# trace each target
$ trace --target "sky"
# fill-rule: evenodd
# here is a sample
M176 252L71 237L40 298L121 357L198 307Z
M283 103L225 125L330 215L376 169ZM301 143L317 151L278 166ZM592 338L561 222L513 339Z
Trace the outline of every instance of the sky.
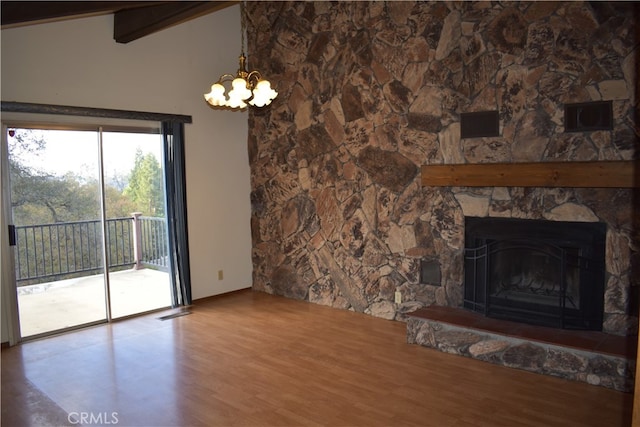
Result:
M98 179L98 132L57 130L50 130L44 131L34 130L46 140L46 148L37 156L31 155L23 156L21 163L58 176L62 176L69 172L81 175L88 179ZM110 182L116 175L125 177L134 167L136 149L139 148L145 153L151 152L162 165L162 136L158 134L128 133L115 132L104 132L103 137L103 148L105 181ZM11 151L11 137L9 137L9 156L17 154Z

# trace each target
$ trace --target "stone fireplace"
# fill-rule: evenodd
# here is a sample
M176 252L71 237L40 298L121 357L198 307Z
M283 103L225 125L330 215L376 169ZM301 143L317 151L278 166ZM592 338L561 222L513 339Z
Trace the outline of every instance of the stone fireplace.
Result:
M279 95L269 108L249 111L248 153L251 170L253 289L399 321L407 321L408 314L425 307L463 308L465 297L465 217L606 223L602 332L617 336L632 336L637 332L636 289L640 288L640 201L637 188L601 188L498 186L422 185L419 168L432 166L631 161L638 158L637 89L637 2L400 2L248 2L248 46L250 62L274 82ZM565 105L595 101L611 101L611 128L568 133L564 121ZM461 137L461 114L497 110L499 136ZM422 264L431 267L426 282L420 280Z
M490 317L565 329L602 331L605 279L605 251L606 225L602 223L467 217L465 221L465 248L464 307Z
M602 331L578 331L624 339L637 333L636 289L640 288L640 201L637 188L579 188L570 186L458 185L425 185L420 178L420 168L503 164L631 161L638 158L637 21L637 2L463 2L249 2L247 44L251 64L275 82L279 97L266 109L248 111L248 151L251 170L253 289L388 319L410 322L410 314L429 307L465 311L465 217L606 223ZM502 356L510 367L520 361L540 372L555 366L557 374L604 383L627 383L615 373L625 371L623 359L585 359L579 354L491 337L480 342L465 341L468 331L454 331L439 341L461 343L454 351L492 360ZM564 125L565 106L594 101L611 101L611 127L574 131ZM498 135L464 138L461 125L463 113L498 111ZM439 333L437 327L416 331L416 343ZM559 336L576 331L553 329ZM420 274L426 264L430 274ZM564 257L577 256L567 250Z

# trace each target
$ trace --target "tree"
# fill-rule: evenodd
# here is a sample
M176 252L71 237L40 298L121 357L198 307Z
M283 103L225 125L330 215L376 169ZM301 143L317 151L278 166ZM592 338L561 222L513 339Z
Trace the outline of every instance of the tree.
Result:
M39 156L46 146L46 141L42 132L28 129L12 129L8 131L9 157L9 169L11 184L11 199L13 211L14 222L18 224L55 222L60 220L58 213L59 209L55 200L61 187L55 184L56 178L49 174L26 164L25 160L35 156Z
M33 174L28 170L16 170L12 177L12 202L14 221L18 224L37 224L65 222L96 218L100 216L99 192L97 182L80 183L74 174L68 174L62 177L57 177L47 174L39 175Z
M16 226L16 262L20 286L47 281L52 277L70 277L99 269L102 261L98 255L102 250L100 184L94 170L87 173L69 172L64 175L56 175L38 169L32 160L34 156L39 156L47 146L47 133L30 129L11 129L9 133L9 160L13 221ZM106 216L107 220L130 217L132 212L141 211L148 216L164 216L163 181L162 172L158 162L152 154L144 155L138 148L134 168L130 171L131 183L119 176L104 185ZM131 229L124 224L132 224L126 221L107 221L107 231L106 235L111 260L118 260L111 265L126 266L130 252L123 244L132 241Z
M147 216L164 216L164 187L162 170L158 161L152 153L145 154L138 148L136 152L135 163L129 179L129 183L122 194L131 198L140 212Z
M57 223L96 219L100 217L100 193L97 179L87 179L69 172L63 176L55 176L27 164L26 160L31 157L40 155L46 146L46 134L41 131L29 129L11 129L9 133L9 163L13 219L16 225ZM107 214L109 218L130 216L137 209L133 201L116 188L106 185L105 190Z

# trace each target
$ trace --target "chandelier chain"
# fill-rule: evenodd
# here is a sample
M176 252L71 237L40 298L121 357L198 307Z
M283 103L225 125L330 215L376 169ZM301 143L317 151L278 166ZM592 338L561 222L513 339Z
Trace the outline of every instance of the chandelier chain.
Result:
M245 12L246 5L246 1L244 1L240 4L241 22L241 51L243 54L246 52L245 48L246 43L245 39L246 27L246 10Z

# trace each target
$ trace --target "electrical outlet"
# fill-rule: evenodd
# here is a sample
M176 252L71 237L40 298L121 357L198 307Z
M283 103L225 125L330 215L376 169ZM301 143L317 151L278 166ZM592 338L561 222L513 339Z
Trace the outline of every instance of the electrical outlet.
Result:
M219 270L218 273L218 280L223 280L223 270Z
M402 302L402 294L399 290L395 292L395 303L397 304L401 304Z

